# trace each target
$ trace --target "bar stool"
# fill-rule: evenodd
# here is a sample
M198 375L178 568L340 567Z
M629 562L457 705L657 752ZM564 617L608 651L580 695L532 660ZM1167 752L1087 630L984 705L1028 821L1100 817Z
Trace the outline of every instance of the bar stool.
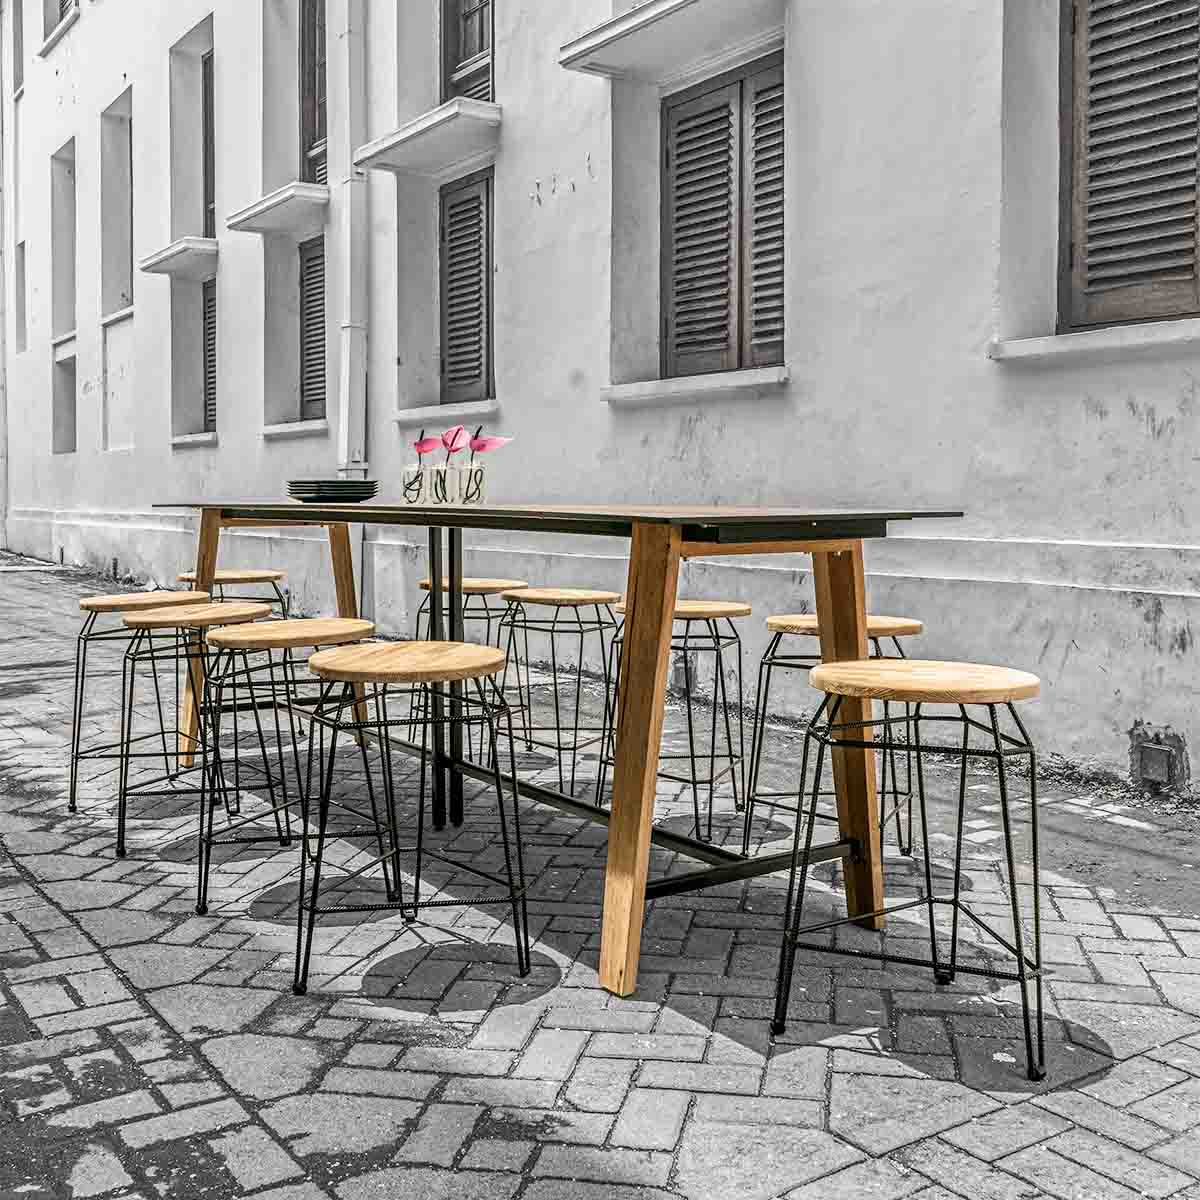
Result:
M231 601L172 606L125 613L124 622L133 634L125 654L122 673L122 699L116 855L124 857L128 801L133 798L203 794L204 713L199 711L198 740L189 738L178 727L179 708L176 704L177 726L172 732L176 748L168 749L164 732L163 755L166 767L164 775L141 783L134 792L130 785L130 765L137 758L158 756L158 752L148 755L135 752L134 721L138 666L149 661L154 682L159 729L166 730L157 670L159 660L170 662L177 689L179 663L184 663L198 704L203 705L203 688L200 684L202 665L207 654L206 633L211 627L254 621L270 615L271 607L265 603ZM160 788L197 767L181 768L179 758L201 752L201 784L191 788ZM267 762L266 748L256 707L254 711L264 768ZM173 635L166 649L154 635L166 631ZM174 760L177 768L172 772L170 761Z
M80 763L92 759L120 759L120 741L82 748L82 728L86 697L88 650L93 643L117 642L126 647L134 635L124 623L115 627L95 629L101 617L175 605L193 605L209 600L208 593L195 591L173 592L166 590L86 597L80 600L79 606L85 617L77 639L75 662L72 738L70 754L68 810L77 812L78 772ZM165 731L160 731L165 752L166 748ZM143 737L150 738L155 736L151 731Z
M314 821L308 792L302 792L305 851L301 857L294 993L306 992L314 929L319 912L397 910L411 923L423 909L501 903L511 908L519 972L523 977L531 970L525 884L510 711L495 678L505 666L505 655L499 648L456 642L372 643L321 650L309 659L310 670L325 684L313 724L329 734L328 752L322 744L320 792ZM474 722L486 729L504 861L503 876L471 862L424 846L427 769L438 770L426 740L433 724L449 725ZM373 903L322 903L322 878L339 738L367 738L378 744L387 843L380 855L350 869L350 860L339 865L343 873L333 886L346 884L391 861L395 893ZM420 742L415 747L419 776L414 846L399 845L392 729L412 729L414 722L420 729ZM423 898L421 876L425 857L473 875L502 890L470 898ZM390 716L389 700L398 688L403 693L415 688L424 694L419 718ZM507 726L511 787L511 834L497 747L497 723ZM400 891L400 855L415 855L413 885L407 898ZM448 684L471 684L451 704ZM306 892L306 865L311 859L313 876ZM444 702L433 704L435 694Z
M280 714L312 707L302 694L301 681L297 678L294 651L358 643L374 634L375 625L368 620L346 618L306 618L233 624L210 629L206 637L210 655L205 683L206 697L203 709L206 719L206 784L201 804L196 912L202 916L208 912L208 889L213 847L276 840L284 847L291 842L291 812L300 793L311 786L312 746L309 742L307 772L302 771L296 725L292 723L290 746L295 775L290 789L284 767L285 751ZM227 711L239 712L238 693L243 688L256 714L261 706L257 701L263 693L270 699L279 769L278 795L268 775L269 811L275 825L275 835L242 831L257 825L265 814L256 811L242 816L239 803L241 790L239 739L232 738L233 783L226 776L220 721ZM213 834L217 806L224 806L227 820L221 834ZM225 704L225 690L232 692L232 704ZM251 654L266 660L251 664ZM378 812L372 818L379 833Z
M257 594L242 595L226 593L229 586L248 585L265 585L271 587L275 598L266 602L278 606L279 615L286 618L290 611L290 595L280 587L287 574L283 571L274 569L246 569L229 568L215 570L213 588L217 601L234 600L261 601L267 598ZM194 569L180 573L176 578L180 583L195 583L196 575Z
M759 778L769 708L771 680L775 669L810 671L822 662L820 652L780 653L784 637L820 638L820 629L815 614L788 614L767 617L766 625L772 636L759 664L751 748L742 853L749 856L752 823L756 806L796 810L796 792L765 791L759 787ZM899 851L904 856L912 853L912 762L910 752L902 751L905 767L905 786L900 788L897 753L894 749L881 757L880 826L882 832L894 816ZM869 651L872 658L906 658L900 639L923 633L923 622L911 618L869 614L866 619ZM885 701L884 716L890 716L890 706ZM890 642L891 655L884 650L884 642ZM909 716L911 706L905 705L905 713Z
M560 790L573 795L579 751L602 740L604 732L603 717L599 726L580 722L587 638L594 634L604 677L604 695L609 692L609 640L618 627L611 607L622 599L618 593L592 589L539 587L508 590L502 595L509 605L501 621L501 630L507 630L507 661L500 687L508 696L508 671L510 664L515 676L521 741L530 752L535 748L553 751L556 758ZM549 650L553 699L553 725L536 724L533 711L529 633L546 635ZM574 676L574 701L568 700L565 725L561 682ZM574 671L559 662L559 652L564 642L576 651Z
M796 823L788 887L772 1033L784 1033L796 952L800 949L932 968L937 984L951 983L957 972L1015 981L1020 985L1028 1078L1036 1081L1045 1077L1041 968L1039 872L1035 749L1015 708L1015 702L1039 695L1040 681L1032 674L1000 666L916 660L878 659L823 664L810 671L810 685L825 695L806 732L801 765L801 791L805 786L808 757L815 746L817 763L807 820ZM926 909L931 951L929 960L883 952L801 941L807 935L863 919L864 914L805 925L801 924L824 753L838 747L887 748L898 726L912 737L924 867L925 895L868 914L877 918L915 907ZM988 759L995 764L1011 905L1012 940L974 912L961 899L961 873L969 759ZM960 773L952 894L934 895L922 759L929 752L959 757ZM1008 771L1010 760L1027 760L1030 780L1032 953L1027 950L1019 896ZM958 962L958 926L961 913L1016 960L1016 972ZM912 706L912 717L842 718L845 698L903 702ZM925 728L945 724L961 730L961 739L931 746L922 740ZM948 956L941 955L935 914L939 906L952 909ZM926 706L955 707L957 714L924 712ZM1009 731L1002 730L998 709L1007 711ZM982 738L982 745L972 746L972 735Z
M714 791L718 782L729 777L736 811L745 793L742 656L742 644L733 620L752 615L752 606L739 602L695 599L677 600L672 618L681 631L672 630L671 650L683 655L684 699L688 745L688 752L660 754L660 762L684 761L689 765L686 776L659 768L658 778L691 786L695 837L706 842L712 840ZM707 754L698 751L691 654L713 655L713 688L710 702L712 711ZM607 768L612 760L616 721L617 687L623 641L623 627L612 640L612 664L607 676L614 682L605 707L605 729L597 787L597 803L601 803ZM734 652L737 682L736 713L737 741L735 746L725 669L727 652ZM700 789L707 788L707 819L701 823ZM718 752L718 710L724 729L724 751ZM626 609L622 602L614 607L614 612L623 617ZM707 773L701 773L699 763L707 759Z
M507 607L505 603L492 603L502 597L505 592L527 588L530 584L521 580L468 577L461 580L464 626L482 626L482 644L499 645L499 623ZM426 593L418 610L416 621L416 640L422 640L433 635L428 629L430 603L431 579L425 578L420 581L419 588ZM443 577L442 592L447 593L450 587L449 577Z

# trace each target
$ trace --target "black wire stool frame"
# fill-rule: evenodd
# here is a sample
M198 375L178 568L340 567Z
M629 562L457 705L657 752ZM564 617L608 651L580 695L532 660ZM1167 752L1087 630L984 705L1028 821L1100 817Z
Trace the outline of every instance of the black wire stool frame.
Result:
M759 777L766 734L771 679L775 669L808 671L824 662L820 654L780 654L779 648L784 637L806 636L779 630L774 633L759 662L748 774L742 847L742 855L749 856L755 807L785 809L800 815L792 803L794 792L766 791L759 788ZM881 754L879 791L881 840L889 822L895 820L898 850L902 856L910 856L912 852L912 818L913 776L912 747L907 745L893 746ZM889 639L870 637L871 658L907 658L899 638L893 635ZM904 760L904 785L901 791L897 754ZM819 813L817 819L837 824L836 814ZM884 654L882 643L890 639L895 655ZM883 701L884 718L890 717L890 701ZM911 704L904 703L905 718L911 717ZM829 789L820 793L827 797L835 797L836 791Z
M507 678L511 667L515 678L517 701L508 708L518 714L518 738L530 752L537 748L553 751L556 758L560 791L574 795L579 752L604 741L605 725L603 717L600 726L581 725L581 707L584 678L584 658L588 635L598 636L605 697L611 688L611 639L619 627L609 604L578 604L554 606L552 618L531 617L521 600L511 600L501 622L501 631L507 630L506 663L499 687L506 698L510 695ZM546 634L549 645L553 692L554 722L550 725L533 725L529 633ZM560 680L568 667L560 667L557 653L560 638L578 638L578 652L574 674L574 696L564 719ZM586 608L593 611L587 618L582 613ZM569 757L569 772L563 761Z
M354 684L330 683L322 688L320 703L312 714L310 745L318 743L320 783L314 832L312 789L302 790L301 857L293 992L298 995L306 993L314 930L319 913L399 910L408 924L416 921L422 909L505 903L511 908L519 974L524 978L532 968L511 710L494 678L468 680L476 693L451 696L448 685L427 683L399 689L381 683L359 693ZM426 798L431 792L427 768L437 769L427 738L432 727L470 723L480 724L487 732L491 780L494 784L505 864L504 878L453 856L424 847ZM382 868L388 893L386 901L355 904L321 904L321 883L338 741L343 735L378 745L383 796L385 846L381 843L379 855L338 876L335 886L360 877L377 865ZM420 764L415 844L399 845L393 749L402 740L391 737L391 729L411 729L420 727L420 741L415 746L403 738L402 749L415 752ZM421 870L426 857L446 863L506 890L503 894L460 899L422 900ZM501 721L508 739L512 833L505 810L505 789L497 743ZM410 896L404 896L401 880L401 855L416 855ZM391 717L388 710L389 697L398 693L407 697L409 717ZM367 708L366 720L354 717L356 705ZM411 689L424 693L414 704ZM372 791L371 770L367 768L368 789ZM305 884L311 862L311 883Z
M208 783L207 765L211 747L205 731L211 726L211 715L205 711L206 689L196 688L198 715L197 737L186 735L178 728L179 698L179 669L181 662L191 679L196 679L196 663L209 661L209 650L203 629L175 627L166 632L141 628L133 630L123 659L122 670L116 855L123 858L126 853L126 830L129 801L157 797L204 796ZM150 663L158 721L158 730L135 737L133 733L138 667ZM164 714L158 664L171 663L175 694L176 726L169 726ZM131 786L130 770L134 761L145 758L163 758L164 773ZM267 751L256 707L255 716L264 770L269 772ZM160 737L161 749L143 752L135 749L142 741ZM242 703L235 695L226 707L234 712L252 707L253 703ZM195 785L175 786L181 778L198 775ZM186 754L194 757L191 765L185 767L179 762ZM169 745L168 733L175 745Z
M286 620L290 615L290 591L284 591L276 580L263 581L263 586L269 586L275 595L273 599L260 594L240 594L227 592L226 588L233 587L251 586L247 584L220 583L214 580L210 590L213 602L240 601L278 605L281 618ZM195 586L193 581L188 586Z
M660 768L656 777L691 787L695 837L704 842L712 842L714 794L718 782L729 777L736 811L741 811L746 793L743 666L742 643L732 618L678 617L675 622L684 626L682 634L673 631L670 650L683 655L684 697L688 743L688 752L660 753L659 764L681 761L689 765L687 775ZM608 767L613 762L617 700L615 683L620 677L620 661L623 648L623 625L612 641L608 679L614 682L605 692L604 732L596 791L596 803L601 805ZM712 713L707 754L697 748L693 702L695 698L690 654L708 653L714 655L713 688L710 702ZM737 744L735 748L725 667L725 653L736 650L737 697L736 704ZM718 753L718 710L724 723L725 753ZM706 820L702 822L700 792L707 788ZM699 764L707 758L707 774L700 774ZM704 625L702 634L694 633L693 626ZM727 628L722 632L721 620Z
M808 821L796 820L771 1031L776 1036L784 1034L797 949L905 965L932 967L937 984L950 984L958 972L1017 982L1020 986L1028 1079L1037 1081L1045 1078L1045 1064L1035 749L1012 702L971 705L988 709L988 724L969 716L966 705L958 704L959 715L923 715L921 703L914 704L912 716L837 722L843 698L826 694L806 733L802 758L799 808L802 804L810 748L816 744L816 776L810 795ZM882 745L886 751L897 725L912 737L925 876L925 895L855 917L843 917L806 926L801 924L824 753L835 748L881 748L865 731L883 730ZM995 762L1003 827L1013 929L1012 942L961 900L961 878L968 761L977 757ZM961 762L952 896L934 896L922 758L925 752L953 755ZM888 916L921 905L927 908L931 954L929 959L802 941L804 936L870 917ZM1032 958L1026 950L1020 908L1008 783L1008 760L1016 758L1029 759L1032 887ZM1016 960L1016 972L961 964L957 961L959 913L969 919ZM962 745L923 745L921 734L923 724L952 724L962 728ZM953 909L948 959L940 957L935 910L939 905ZM1006 708L1017 734L1002 732L996 710ZM970 746L972 731L983 733L990 740L991 748Z

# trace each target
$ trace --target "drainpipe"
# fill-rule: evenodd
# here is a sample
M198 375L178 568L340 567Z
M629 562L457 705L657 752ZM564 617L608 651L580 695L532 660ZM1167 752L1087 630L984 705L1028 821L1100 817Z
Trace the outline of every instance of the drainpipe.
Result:
M9 486L9 443L10 431L8 409L8 362L7 313L9 292L7 285L7 256L4 249L10 242L6 235L0 241L0 331L0 548L9 548L7 523L10 505ZM7 171L0 171L3 181L0 185L0 230L5 230L9 209L7 193L12 174ZM4 106L0 104L0 153L6 152L8 147L8 132L3 119ZM15 230L11 243L15 245L19 231Z
M329 147L337 156L332 180L341 193L335 206L338 272L339 349L337 467L340 478L365 478L367 474L367 349L369 285L369 214L366 172L353 167L353 154L366 140L367 71L365 25L367 0L329 0L329 57L337 56L336 77L341 80L342 103L330 106L329 117L338 127L330 130ZM361 597L370 593L363 580L364 525L351 525L356 573Z

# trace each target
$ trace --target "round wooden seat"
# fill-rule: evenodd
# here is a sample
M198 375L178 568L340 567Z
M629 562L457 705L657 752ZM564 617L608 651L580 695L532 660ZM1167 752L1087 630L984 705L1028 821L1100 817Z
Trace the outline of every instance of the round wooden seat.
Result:
M598 605L612 605L621 602L621 594L608 591L572 588L560 588L538 587L505 590L502 594L504 599L534 606L569 607L578 607Z
M1040 692L1040 680L1033 674L1006 667L978 664L906 659L869 659L823 664L812 669L809 677L812 688L833 695L915 703L994 704L1032 698Z
M910 618L880 615L867 615L867 638L902 637L920 635L923 631L922 621ZM773 615L766 620L767 628L773 632L819 637L820 631L816 615L812 614Z
M322 679L346 683L403 684L422 684L450 682L494 676L503 669L506 657L503 651L494 647L461 642L423 641L398 643L373 642L318 651L309 660L309 668Z
M195 605L209 601L208 593L201 591L183 591L175 592L163 590L157 591L85 597L79 601L80 610L87 612L134 612L142 610L163 608L174 605Z
M527 581L489 578L463 578L461 582L461 590L464 595L497 596L512 590L526 589L529 585ZM427 591L431 590L431 580L427 578L421 580L419 585L422 590ZM449 591L450 580L444 576L442 583L443 592Z
M233 650L248 651L260 651L343 645L358 642L373 635L375 627L373 622L361 619L341 618L312 618L246 623L213 629L207 637L210 645Z
M217 569L214 575L214 584L256 584L280 582L287 576L284 571L272 569ZM184 571L177 576L178 582L194 582L196 577L195 571Z
M124 618L125 624L131 628L144 629L163 629L176 628L205 629L210 627L254 621L270 615L272 607L266 603L230 601L198 604L173 608L161 608L127 614Z
M712 600L689 599L676 601L673 618L677 621L729 619L748 616L753 613L750 605L739 602ZM613 611L620 615L624 615L627 609L623 601L614 606Z

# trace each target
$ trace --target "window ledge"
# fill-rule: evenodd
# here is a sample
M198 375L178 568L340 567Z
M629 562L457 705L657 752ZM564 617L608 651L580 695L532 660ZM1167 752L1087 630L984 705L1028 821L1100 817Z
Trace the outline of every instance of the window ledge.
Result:
M316 234L324 225L330 194L328 186L298 181L293 181L228 216L226 223L229 230L263 234L285 234L301 240L307 236Z
M133 318L135 310L134 305L129 305L101 317L101 327L106 328L120 323L126 320Z
M14 103L22 99L25 91L25 85L23 83L13 91L13 99Z
M61 335L53 339L51 344L53 361L57 363L70 361L76 358L76 349L77 345L76 332L74 330L66 334Z
M429 177L442 180L484 166L494 157L499 143L502 109L494 103L458 97L422 114L393 131L359 148L354 155L354 166Z
M422 406L413 408L401 409L393 415L394 422L400 426L409 426L422 424L441 419L451 421L464 420L468 418L492 416L499 412L499 403L495 398L480 401L451 404Z
M1026 339L994 340L989 347L989 357L995 361L1032 363L1061 361L1161 348L1194 346L1200 343L1200 318L1193 318L1133 325L1113 326L1094 330Z
M601 390L601 399L606 403L617 405L642 405L671 404L709 397L726 396L733 398L751 397L766 390L779 388L788 383L790 376L789 367L781 365L641 382L610 385Z
M76 24L80 17L80 9L77 3L59 22L46 38L37 53L39 57L45 58L62 39L69 30Z
M639 79L666 87L678 86L748 61L783 41L785 0L746 0L734 5L725 0L647 0L634 9L616 15L560 48L559 63L565 68L608 77Z
M51 345L56 348L66 343L75 341L77 334L77 330L73 329L71 331L57 335L52 338Z
M263 440L283 440L327 436L329 432L328 420L323 419L301 420L264 426L262 432Z
M181 279L202 282L215 276L218 264L219 248L217 239L185 235L143 259L138 264L140 270L147 273L166 275Z
M175 435L171 439L171 445L173 449L183 449L197 447L216 447L218 443L218 436L216 431L209 431Z

